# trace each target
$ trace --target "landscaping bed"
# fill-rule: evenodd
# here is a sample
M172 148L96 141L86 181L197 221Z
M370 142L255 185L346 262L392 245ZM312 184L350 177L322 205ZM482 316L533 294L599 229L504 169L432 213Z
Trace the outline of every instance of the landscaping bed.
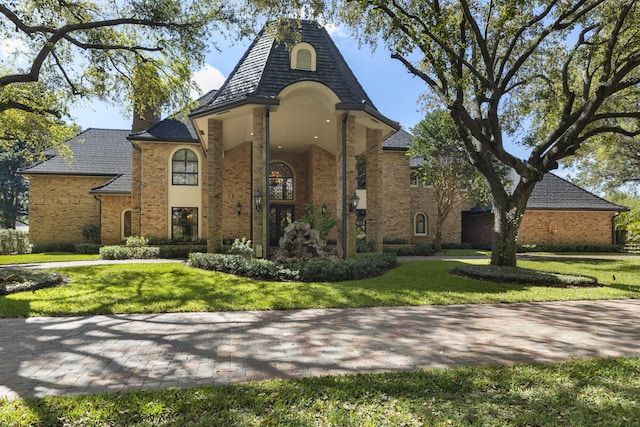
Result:
M14 293L28 291L33 291L44 288L51 287L64 283L64 277L59 273L54 271L48 270L9 269L0 269L0 295L8 295Z
M590 276L536 270L517 267L498 267L490 265L460 265L449 271L453 274L481 280L487 280L500 283L516 283L526 285L559 286L559 287L586 286L599 286L597 278Z

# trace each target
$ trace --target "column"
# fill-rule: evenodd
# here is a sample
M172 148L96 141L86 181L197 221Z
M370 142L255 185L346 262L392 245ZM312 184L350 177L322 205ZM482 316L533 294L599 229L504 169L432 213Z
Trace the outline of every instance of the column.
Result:
M255 256L266 257L269 245L265 224L268 219L267 204L267 200L269 196L266 186L266 177L267 173L266 156L265 108L254 108L253 115L252 164L252 191L251 195L252 203L252 242ZM256 212L254 197L257 190L262 194L261 210ZM260 254L260 248L262 248L262 254Z
M222 247L223 233L222 227L223 223L223 131L222 122L214 119L208 119L208 177L207 181L208 191L207 203L208 207L207 226L208 235L207 239L208 247L208 252L219 252Z
M367 240L372 244L374 252L382 253L383 249L383 229L382 206L383 201L382 192L382 131L367 129L366 134L366 185L367 195L366 228Z
M355 117L349 116L345 119L338 121L336 166L337 178L337 192L336 209L338 221L338 243L337 248L338 256L345 258L354 257L356 253L356 213L351 211L349 206L351 197L355 192L356 185L355 174ZM343 155L346 159L346 194L343 190ZM346 138L346 150L343 154L343 138ZM343 236L346 236L346 246L343 250ZM346 200L346 211L343 211L343 200ZM343 218L347 219L343 225Z

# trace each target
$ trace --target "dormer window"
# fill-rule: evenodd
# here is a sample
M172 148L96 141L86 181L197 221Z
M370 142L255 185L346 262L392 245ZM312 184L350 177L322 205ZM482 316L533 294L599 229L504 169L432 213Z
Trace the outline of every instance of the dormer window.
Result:
M307 71L316 71L316 53L314 47L308 43L302 42L297 44L292 48L291 53L291 68L293 69Z

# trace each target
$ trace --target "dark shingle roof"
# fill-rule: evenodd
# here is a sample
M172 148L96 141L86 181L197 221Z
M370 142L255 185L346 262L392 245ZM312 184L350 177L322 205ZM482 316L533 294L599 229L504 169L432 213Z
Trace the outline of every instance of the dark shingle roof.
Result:
M624 211L628 208L611 203L588 191L558 176L548 172L541 181L537 183L527 203L527 209L536 210L587 210L610 211Z
M63 156L55 154L49 159L30 168L23 170L24 173L30 174L83 175L98 176L102 175L109 176L121 175L127 173L131 174L131 143L126 139L130 131L126 130L98 129L89 128L67 142L73 157L67 160Z
M150 128L146 130L129 135L131 140L148 140L174 142L199 142L198 136L190 121L185 114L179 114L172 118L167 118L159 122ZM201 106L211 101L217 92L217 90L211 90L198 100L198 105Z
M407 150L411 143L411 134L403 129L400 129L385 140L383 142L383 149L400 150Z
M227 108L245 102L271 101L287 86L293 83L303 81L314 81L324 84L334 91L342 103L353 104L364 104L376 111L375 107L367 95L326 31L316 22L300 20L300 41L310 43L316 51L316 71L293 70L290 66L289 48L292 43L276 42L273 36L272 26L268 24L259 34L218 92L211 101L194 110L193 114L202 114ZM298 21L291 21L292 25L297 25Z

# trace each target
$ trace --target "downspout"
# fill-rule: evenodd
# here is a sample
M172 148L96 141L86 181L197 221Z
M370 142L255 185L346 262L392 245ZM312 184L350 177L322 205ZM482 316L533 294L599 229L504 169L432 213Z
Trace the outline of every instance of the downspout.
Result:
M342 201L342 241L343 257L345 260L347 256L346 252L347 246L347 194L346 196L347 188L346 176L347 164L346 154L347 138L346 132L347 128L347 122L349 115L349 111L347 108L343 117L342 124Z
M265 121L265 146L266 154L265 152L266 166L265 192L264 196L265 200L264 206L265 204L265 243L264 247L265 252L264 257L267 261L270 257L270 191L269 193L270 185L270 179L269 181L270 173L270 105L267 103L265 114L266 114Z

